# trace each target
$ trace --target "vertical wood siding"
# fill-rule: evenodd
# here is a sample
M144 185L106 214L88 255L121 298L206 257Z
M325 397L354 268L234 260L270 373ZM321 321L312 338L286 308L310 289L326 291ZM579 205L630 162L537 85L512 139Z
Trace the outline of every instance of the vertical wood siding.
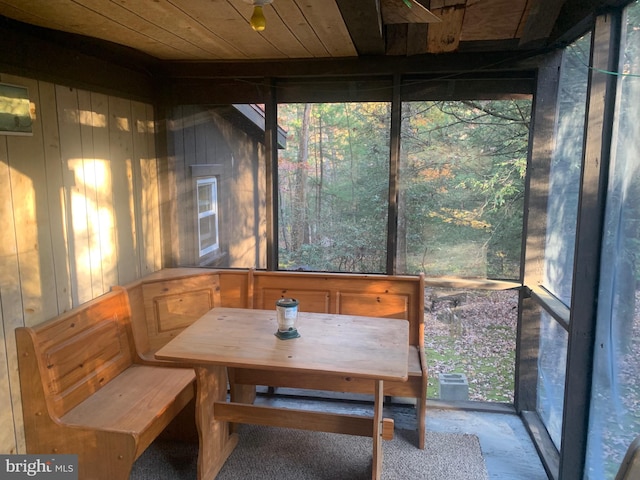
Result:
M112 285L124 284L161 268L162 259L159 209L158 164L155 154L155 126L153 109L150 105L97 93L0 73L0 82L27 86L35 117L32 136L0 136L0 323L0 411L0 453L24 453L24 441L14 331L19 326L37 324L108 291Z
M196 216L184 213L197 211L195 186L196 178L191 170L195 166L211 165L216 167L218 182L218 200L219 228L221 247L225 254L224 267L248 268L253 267L262 268L266 267L266 182L265 155L262 136L250 135L220 115L216 109L190 105L174 106L168 126L168 148L170 205L174 208L169 222L176 227L171 237L172 258L176 266L200 266L197 248L197 231Z

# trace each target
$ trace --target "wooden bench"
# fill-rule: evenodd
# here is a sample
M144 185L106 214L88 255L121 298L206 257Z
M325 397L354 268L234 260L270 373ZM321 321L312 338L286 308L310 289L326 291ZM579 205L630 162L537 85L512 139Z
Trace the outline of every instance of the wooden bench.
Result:
M365 316L407 319L410 325L409 378L407 382L384 382L384 396L415 398L420 437L419 446L424 449L426 408L427 370L424 352L424 280L422 276L400 276L302 272L177 268L160 271L122 288L128 292L131 304L134 334L139 351L144 352L144 358L151 359L157 350L213 306L275 310L275 303L279 298L294 297L300 301L300 310L321 313L336 313ZM372 394L374 389L373 383L349 378L336 379L315 375L303 375L295 378L275 372L229 369L229 380L234 401L252 403L255 398L255 385Z
M101 479L108 480L128 480L133 463L151 443L194 397L194 373L193 369L158 366L143 361L137 354L131 331L129 301L125 290L119 290L108 293L38 326L17 328L16 335L27 453L38 454L78 454L80 479L87 480Z

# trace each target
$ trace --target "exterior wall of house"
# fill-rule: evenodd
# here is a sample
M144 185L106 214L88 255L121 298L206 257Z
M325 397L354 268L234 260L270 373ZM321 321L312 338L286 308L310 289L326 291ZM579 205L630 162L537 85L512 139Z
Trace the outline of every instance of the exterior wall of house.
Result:
M170 236L173 266L209 266L247 268L266 268L266 209L265 150L262 131L247 130L229 120L229 114L238 119L238 112L230 111L234 108L230 105L216 107L196 106L178 106L172 109L167 125L168 161L168 194L170 209L167 213L165 225L171 225L174 234ZM218 181L218 199L220 251L212 255L200 257L198 250L196 191L196 179L215 176Z
M139 102L0 72L0 82L28 87L33 119L33 134L29 136L0 135L0 339L0 453L24 453L24 439L14 333L15 327L35 325L108 291L112 285L127 283L163 267L159 205L158 161L155 149L156 132L153 106Z

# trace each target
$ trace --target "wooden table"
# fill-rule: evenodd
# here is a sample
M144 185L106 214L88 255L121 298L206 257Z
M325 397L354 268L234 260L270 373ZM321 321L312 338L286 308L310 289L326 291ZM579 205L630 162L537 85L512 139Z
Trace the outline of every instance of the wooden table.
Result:
M247 423L368 436L373 436L373 458L372 479L380 479L382 466L382 439L393 438L393 420L382 418L383 396L383 381L388 380L407 380L408 322L405 320L300 312L297 326L301 337L283 341L274 335L277 329L276 311L226 308L214 308L186 329L156 353L158 359L171 360L194 365L197 383L196 416L200 440L197 474L198 480L211 480L215 477L237 444L238 436L230 431L228 422ZM311 373L335 377L352 377L370 379L374 388L374 412L373 417L283 409L227 401L227 367L281 371L283 375Z

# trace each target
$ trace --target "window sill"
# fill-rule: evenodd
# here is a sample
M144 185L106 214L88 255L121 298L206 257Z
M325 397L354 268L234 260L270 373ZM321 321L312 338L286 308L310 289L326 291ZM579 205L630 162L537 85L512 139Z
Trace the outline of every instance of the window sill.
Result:
M222 265L228 257L227 253L219 250L214 252L213 252L202 257L198 260L198 267L222 267Z

